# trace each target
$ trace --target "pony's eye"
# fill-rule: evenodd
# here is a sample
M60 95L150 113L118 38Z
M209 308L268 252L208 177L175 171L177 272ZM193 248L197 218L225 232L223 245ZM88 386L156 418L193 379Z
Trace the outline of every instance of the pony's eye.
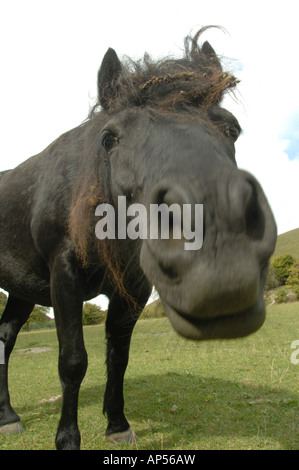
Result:
M118 143L118 139L115 135L111 133L106 133L108 134L105 134L102 140L102 145L106 151L106 152L110 152L115 144Z
M232 125L233 126L227 126L225 130L225 135L229 137L231 137L236 141L239 136L240 132L240 131L237 127Z

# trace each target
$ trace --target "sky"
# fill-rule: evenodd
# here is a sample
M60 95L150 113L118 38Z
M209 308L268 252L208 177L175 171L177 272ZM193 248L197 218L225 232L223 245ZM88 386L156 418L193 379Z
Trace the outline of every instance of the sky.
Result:
M154 58L182 55L184 37L205 25L220 25L226 30L207 30L202 40L208 40L223 60L226 70L232 72L241 80L236 96L225 98L224 106L236 115L244 131L236 146L237 166L254 174L263 186L275 216L279 234L299 227L299 104L298 81L299 74L298 55L299 34L297 0L255 0L171 1L115 0L106 3L101 0L11 0L0 4L0 42L1 46L0 79L0 171L12 168L43 149L58 136L81 123L86 117L96 97L96 80L98 68L108 47L113 47L119 56L128 55L137 60L147 50Z

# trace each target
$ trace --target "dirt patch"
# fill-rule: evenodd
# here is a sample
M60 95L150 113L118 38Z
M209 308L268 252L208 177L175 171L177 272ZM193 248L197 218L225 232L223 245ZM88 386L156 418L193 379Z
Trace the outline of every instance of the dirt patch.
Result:
M43 353L49 351L53 349L52 347L33 347L35 348L20 349L16 350L16 352L21 353L29 353L36 354Z
M46 399L43 399L39 402L42 403L53 403L60 399L61 397L61 395L55 395L57 396L50 397Z

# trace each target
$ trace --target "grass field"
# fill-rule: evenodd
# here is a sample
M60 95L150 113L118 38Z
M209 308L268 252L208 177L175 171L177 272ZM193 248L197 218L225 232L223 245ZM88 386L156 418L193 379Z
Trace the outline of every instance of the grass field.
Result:
M194 449L299 449L299 365L291 364L291 343L299 338L299 302L280 305L269 307L266 323L260 331L252 336L238 340L195 343L179 338L173 331L167 319L163 318L140 321L135 328L125 383L125 403L126 415L140 440L132 448L153 450ZM56 333L51 331L20 333L10 364L10 387L12 403L21 417L26 432L19 435L0 435L0 449L54 449L55 434L60 412L60 384L57 373L57 357L58 353ZM89 358L89 367L80 391L79 421L82 438L82 449L129 449L128 445L117 446L107 442L104 437L106 421L102 413L102 407L105 382L105 359L104 326L85 326L85 337Z

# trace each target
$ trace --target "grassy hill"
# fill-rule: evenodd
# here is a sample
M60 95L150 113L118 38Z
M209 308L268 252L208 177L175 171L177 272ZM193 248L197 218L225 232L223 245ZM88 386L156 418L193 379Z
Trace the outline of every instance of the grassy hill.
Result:
M160 318L166 316L163 305L162 304L160 299L158 297L158 299L147 305L146 306L143 311L140 318L143 319L156 318Z
M295 229L279 235L277 239L277 243L275 251L273 255L273 257L279 256L285 254L290 254L297 260L299 260L299 228Z

